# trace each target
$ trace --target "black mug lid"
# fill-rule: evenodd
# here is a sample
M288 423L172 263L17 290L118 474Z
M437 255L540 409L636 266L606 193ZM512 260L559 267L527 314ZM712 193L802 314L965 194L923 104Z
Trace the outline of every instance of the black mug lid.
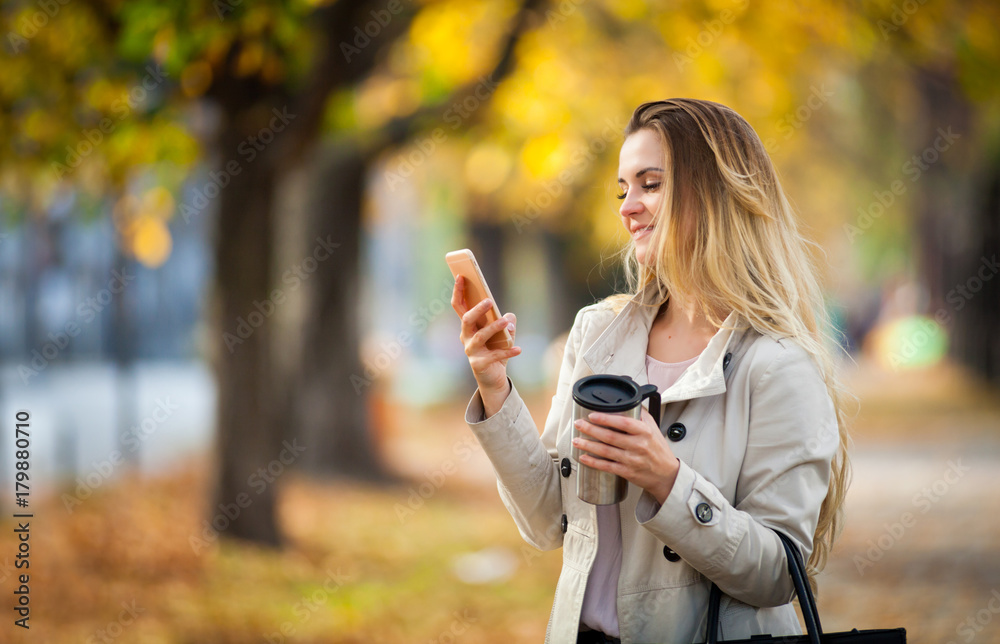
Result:
M642 399L639 385L628 376L619 376L608 374L597 374L581 378L573 385L573 398L576 403L588 409L606 412L618 412L630 410L640 404Z

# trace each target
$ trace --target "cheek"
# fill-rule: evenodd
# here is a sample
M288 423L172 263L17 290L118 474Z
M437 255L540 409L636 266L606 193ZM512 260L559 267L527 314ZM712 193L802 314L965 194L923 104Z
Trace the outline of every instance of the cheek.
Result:
M662 201L662 195L659 193L651 193L644 198L644 203L647 210L654 216L658 213L660 205Z

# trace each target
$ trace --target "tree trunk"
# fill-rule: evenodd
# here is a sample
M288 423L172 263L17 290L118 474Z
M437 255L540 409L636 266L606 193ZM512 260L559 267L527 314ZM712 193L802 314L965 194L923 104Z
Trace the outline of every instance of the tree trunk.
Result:
M359 301L362 201L368 162L355 148L320 147L316 151L315 169L309 181L315 186L312 200L308 207L309 229L307 248L313 248L323 240L327 245L338 244L308 281L308 303L303 325L303 346L297 386L290 392L296 421L290 428L289 436L298 438L309 447L302 460L303 468L316 475L333 475L372 480L387 480L387 475L378 457L370 432L369 405L371 374L366 374L360 355Z
M256 79L220 76L209 91L226 115L218 149L232 155L268 122L273 111L291 105L289 130L242 168L219 193L219 222L216 243L217 329L222 340L216 367L219 390L217 447L220 466L215 497L209 520L216 531L261 543L279 545L281 538L275 524L275 480L291 463L317 473L336 473L361 478L381 478L384 473L373 450L368 424L368 393L354 384L364 373L359 357L358 302L361 206L366 168L379 151L410 138L427 109L444 110L444 102L387 124L384 140L363 154L353 150L319 159L319 199L309 209L316 214L306 247L311 254L320 239L335 247L305 282L308 311L303 322L304 355L283 379L274 360L270 314L261 312L258 303L268 303L274 276L273 233L282 213L275 212L278 182L319 148L317 142L328 95L340 88L356 86L376 67L379 52L406 32L415 11L405 10L382 31L381 46L365 48L346 66L341 46L380 4L341 2L318 9L315 19L326 42L304 89L293 95L262 86ZM513 68L513 48L528 24L538 0L528 0L523 4L491 77L498 83ZM240 47L236 46L227 54L227 65L236 60Z
M994 153L986 158L987 167L977 186L977 201L972 215L974 239L969 240L970 252L967 259L962 265L964 271L960 276L961 283L972 297L968 300L967 311L958 317L954 335L959 344L956 349L963 362L995 384L1000 385L1000 339L995 332L1000 326L1000 279L997 262L1000 257L1000 158Z
M263 544L278 546L281 540L274 518L277 479L295 454L283 451L282 434L273 430L276 424L271 352L272 321L260 310L269 302L272 272L273 207L276 177L268 155L263 154L252 162L244 164L239 174L232 175L228 186L220 191L215 250L216 337L221 340L215 365L218 385L217 444L219 468L214 500L208 519L213 531ZM236 150L243 138L237 127L227 126L220 142L222 150Z
M998 179L988 170L978 183L971 177L978 156L985 164L996 162L977 145L971 107L962 94L958 81L951 70L935 71L923 69L916 77L927 119L922 139L923 147L913 152L923 157L926 169L919 177L919 190L917 231L920 244L921 272L930 293L930 315L940 315L948 329L951 355L958 361L988 379L997 379L1000 344L995 337L998 320L999 280L986 279L991 260L998 253L997 212L996 198L991 199L991 184ZM936 148L945 140L942 132L952 132L960 137L935 157Z

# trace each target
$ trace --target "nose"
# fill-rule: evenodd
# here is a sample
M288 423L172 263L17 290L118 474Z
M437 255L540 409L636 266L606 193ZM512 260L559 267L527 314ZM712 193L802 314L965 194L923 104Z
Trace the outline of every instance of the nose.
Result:
M634 190L630 190L622 201L620 208L620 214L624 217L640 214L642 213L644 208L638 196L638 192Z

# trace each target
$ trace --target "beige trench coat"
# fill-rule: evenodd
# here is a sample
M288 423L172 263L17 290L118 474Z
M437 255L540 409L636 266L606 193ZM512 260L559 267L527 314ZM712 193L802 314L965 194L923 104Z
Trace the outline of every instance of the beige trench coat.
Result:
M685 425L685 436L669 444L681 463L675 484L662 507L647 492L631 484L620 507L623 559L616 600L622 642L685 644L704 641L711 580L723 590L719 639L738 639L761 633L801 634L783 547L772 527L781 530L799 545L806 561L811 553L820 507L826 495L838 442L835 409L819 372L805 350L787 338L773 339L751 330L733 312L723 326L738 326L743 330L720 329L694 363L661 396L661 432L677 422ZM627 375L641 385L648 383L645 362L649 332L656 309L628 303L618 316L603 302L580 309L567 339L554 398L541 435L514 384L501 409L487 420L478 388L467 406L465 420L495 467L499 493L525 541L541 550L563 548L563 566L556 588L545 641L551 644L576 643L583 597L598 540L595 506L579 501L575 491L578 463L569 459L573 409L572 386L579 378L596 373Z

